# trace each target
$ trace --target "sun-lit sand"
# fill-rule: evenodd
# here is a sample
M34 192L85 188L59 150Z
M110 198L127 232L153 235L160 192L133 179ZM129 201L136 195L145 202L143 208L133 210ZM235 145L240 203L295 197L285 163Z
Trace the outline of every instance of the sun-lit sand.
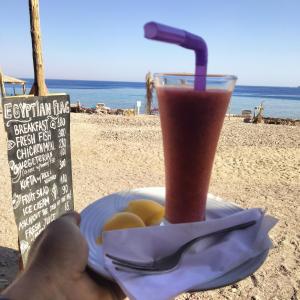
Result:
M267 209L268 213L278 218L279 222L271 232L274 247L264 265L252 276L231 286L212 291L180 295L177 299L298 299L300 286L300 236L299 232L300 212L299 198L300 192L299 164L300 160L300 127L276 125L264 125L244 124L240 118L232 118L225 122L216 157L210 188L210 192L223 198L232 201L245 208L254 207L262 207ZM124 117L72 114L71 121L72 158L75 201L75 207L79 211L96 199L113 192L139 187L164 186L164 176L163 157L159 118L155 116ZM11 203L10 184L4 128L0 114L0 201L1 205L0 222L0 288L6 286L16 274L17 266L17 233Z

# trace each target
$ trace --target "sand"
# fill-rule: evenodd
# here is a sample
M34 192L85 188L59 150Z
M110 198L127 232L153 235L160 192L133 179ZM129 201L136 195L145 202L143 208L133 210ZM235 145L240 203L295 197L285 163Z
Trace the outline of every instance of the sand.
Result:
M299 227L300 208L299 204L300 186L299 170L300 152L300 127L278 125L246 124L236 117L225 122L216 157L210 188L210 192L223 198L234 202L244 208L257 207L267 208L269 214L278 218L279 222L270 234L274 244L267 260L260 269L251 276L231 286L212 291L180 295L177 299L294 299L298 299L300 286L300 238ZM140 187L164 185L163 155L159 120L157 116L147 116L127 117L72 114L71 121L71 133L75 206L79 212L94 200L113 192ZM0 128L0 201L1 205L0 222L0 288L6 286L15 276L17 269L17 233L11 206L10 181L8 168L5 135L1 115Z

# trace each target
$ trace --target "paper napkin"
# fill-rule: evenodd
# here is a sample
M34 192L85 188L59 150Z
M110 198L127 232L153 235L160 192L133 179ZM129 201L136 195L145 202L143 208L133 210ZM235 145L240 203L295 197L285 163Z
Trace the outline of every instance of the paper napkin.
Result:
M104 253L135 261L147 262L159 257L167 255L173 252L186 242L196 237L249 221L256 220L256 224L246 229L236 231L220 236L211 237L200 241L194 245L183 255L179 267L172 272L152 275L143 275L121 271L117 271L109 258L105 257L105 266L130 299L145 300L161 300L170 299L184 292L204 285L210 281L222 276L269 249L272 245L268 235L269 230L276 224L277 220L264 214L261 209L248 209L222 218L200 222L130 229L109 231L104 233L104 241L103 245Z

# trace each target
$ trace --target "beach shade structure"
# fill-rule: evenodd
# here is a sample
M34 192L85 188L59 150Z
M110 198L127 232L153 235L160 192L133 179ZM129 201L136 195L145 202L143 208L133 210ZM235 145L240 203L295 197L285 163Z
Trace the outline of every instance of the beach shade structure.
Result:
M45 79L42 56L38 0L29 0L32 46L33 50L34 82L29 95L5 96L2 100L2 105L4 124L7 135L7 142L8 160L11 178L12 196L12 205L17 226L20 251L25 265L32 244L40 233L53 221L66 212L74 209L73 197L70 140L70 97L65 94L49 94L45 83Z
M250 123L252 118L252 111L250 110L242 110L241 115L244 119L242 120L246 123Z
M0 71L0 81L1 97L5 97L6 95L5 83L13 86L14 95L16 95L15 85L19 85L22 87L22 91L24 95L26 92L26 81L12 77L5 75Z

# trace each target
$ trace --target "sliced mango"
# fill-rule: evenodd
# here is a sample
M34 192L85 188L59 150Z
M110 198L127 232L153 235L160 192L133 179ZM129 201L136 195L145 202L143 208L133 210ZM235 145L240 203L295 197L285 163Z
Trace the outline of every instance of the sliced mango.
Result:
M102 233L105 231L115 230L120 229L124 229L138 227L145 227L145 225L142 219L137 215L133 213L129 212L121 212L113 215L105 224L102 229L101 235L97 238L96 242L99 244L103 243L102 242Z
M128 203L128 207L126 209L127 212L133 213L139 216L147 226L155 225L160 223L163 217L164 217L165 211L164 207L158 203L152 200L133 200Z

